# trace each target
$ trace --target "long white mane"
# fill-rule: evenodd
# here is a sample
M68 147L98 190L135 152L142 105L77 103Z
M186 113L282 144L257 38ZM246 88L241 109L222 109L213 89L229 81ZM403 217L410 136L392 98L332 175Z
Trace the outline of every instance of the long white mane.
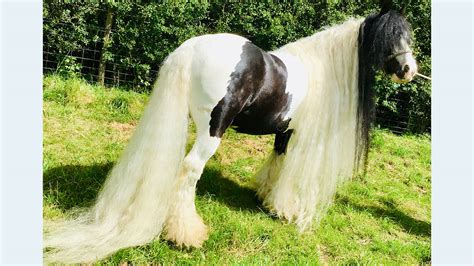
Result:
M333 198L337 185L353 176L356 170L356 139L359 135L357 131L358 77L358 34L362 19L351 19L343 24L326 29L311 36L283 46L276 52L287 52L297 57L304 65L308 72L309 84L307 96L295 113L290 123L290 128L295 128L288 144L286 154L278 155L273 152L264 166L257 176L257 180L260 184L258 194L264 200L264 204L278 215L296 223L300 230L304 230L314 219L319 220Z

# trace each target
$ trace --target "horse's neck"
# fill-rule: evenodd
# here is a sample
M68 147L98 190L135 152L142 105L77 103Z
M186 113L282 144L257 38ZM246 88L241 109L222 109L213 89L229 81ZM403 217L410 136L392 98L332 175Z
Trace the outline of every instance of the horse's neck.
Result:
M351 83L357 74L358 68L358 36L359 30L362 20L351 19L340 25L334 26L310 36L286 45L277 51L287 52L295 56L304 64L308 71L310 77L315 73L323 73L327 78L334 78L340 81L347 81ZM324 71L322 72L320 68L324 68Z

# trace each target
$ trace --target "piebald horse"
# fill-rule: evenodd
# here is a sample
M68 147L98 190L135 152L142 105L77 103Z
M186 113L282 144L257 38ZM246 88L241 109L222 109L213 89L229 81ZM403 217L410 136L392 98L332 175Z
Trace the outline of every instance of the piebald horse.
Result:
M366 160L370 125L373 112L373 84L376 71L383 70L397 82L409 82L417 72L417 65L411 49L411 32L409 24L399 12L385 9L364 19L351 19L342 24L325 29L310 36L288 44L273 52L264 51L245 38L231 34L213 34L196 37L186 41L167 57L162 66L148 104L136 130L123 154L111 171L94 205L72 219L48 224L45 236L45 260L49 262L94 262L122 248L148 243L164 232L164 237L180 246L199 247L208 238L208 229L196 210L194 201L196 184L207 162L216 151L226 130L232 126L239 132L251 134L276 134L274 149L256 177L258 185L257 194L271 213L295 223L301 231L321 218L331 201L338 184L358 173ZM196 126L197 138L189 153L185 154L189 114Z

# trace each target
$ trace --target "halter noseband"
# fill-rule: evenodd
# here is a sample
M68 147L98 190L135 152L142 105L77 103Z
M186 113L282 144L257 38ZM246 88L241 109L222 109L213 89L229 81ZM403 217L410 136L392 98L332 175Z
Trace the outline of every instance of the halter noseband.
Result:
M405 50L407 51L403 51L401 52L395 53L387 57L385 61L386 62L400 55L408 53L412 53L412 51L410 50Z

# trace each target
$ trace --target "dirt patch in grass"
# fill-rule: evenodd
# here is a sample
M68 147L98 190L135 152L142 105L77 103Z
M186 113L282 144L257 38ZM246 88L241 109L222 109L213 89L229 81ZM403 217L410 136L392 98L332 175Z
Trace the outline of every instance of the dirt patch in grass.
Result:
M129 123L125 123L115 122L116 121L109 123L109 127L126 134L131 134L131 132L133 132L137 125L137 121L133 121Z

